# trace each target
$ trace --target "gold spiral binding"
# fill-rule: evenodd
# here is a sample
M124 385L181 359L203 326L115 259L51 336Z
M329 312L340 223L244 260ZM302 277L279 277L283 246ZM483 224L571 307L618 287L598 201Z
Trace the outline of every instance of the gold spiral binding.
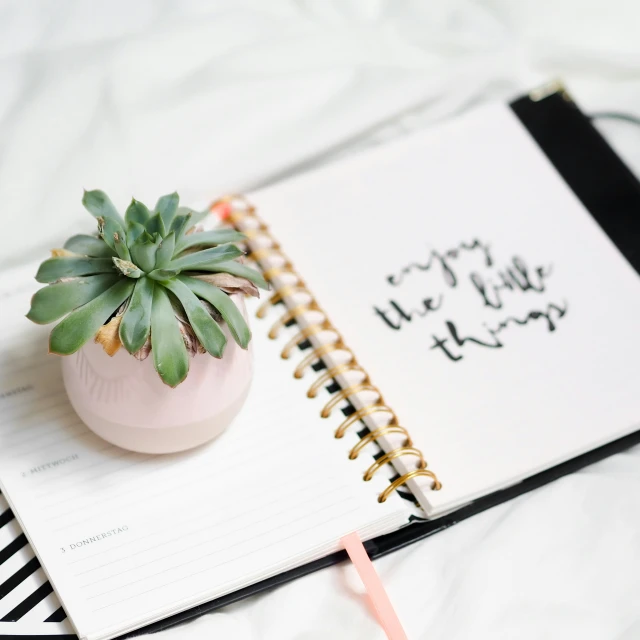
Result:
M210 207L211 211L218 205L222 203L228 203L233 205L234 202L240 202L243 207L245 208L245 212L250 214L255 212L255 208L248 200L243 194L231 193L225 195L214 202ZM240 209L233 208L231 213L242 213Z
M330 353L338 351L348 354L348 360L323 371L308 389L307 396L313 399L325 383L346 372L355 371L363 374L360 381L337 391L321 410L322 417L328 417L339 403L363 392L373 392L378 396L375 400L351 413L335 431L335 438L342 438L350 427L368 416L379 413L388 414L388 423L366 433L350 450L349 459L355 459L366 446L389 434L405 435L403 444L384 453L365 471L363 479L369 482L379 470L392 461L405 456L417 458L416 468L396 478L378 496L378 502L385 502L393 492L415 478L423 477L431 480L431 490L440 490L442 485L435 473L427 468L427 463L421 451L414 447L408 431L399 425L395 411L385 404L379 390L372 384L367 373L358 363L354 355L307 288L290 261L282 252L278 243L271 237L268 227L257 215L253 206L242 195L229 195L211 204L211 210L223 203L230 207L227 219L250 239L264 236L269 242L268 246L259 247L250 252L248 257L259 264L271 257L281 258L281 263L262 270L264 279L274 285L273 279L283 275L293 276L293 282L278 286L270 297L260 305L256 313L257 318L264 318L271 307L297 294L304 294L308 300L288 309L270 328L269 337L276 338L283 326L309 311L321 312L324 317L322 321L303 327L294 337L289 340L281 352L282 358L288 359L293 349L312 336L325 331L333 332L335 339L314 348L299 362L293 373L295 378L302 378L308 367Z
M349 371L357 371L366 375L366 373L362 367L356 363L348 362L333 367L323 372L312 384L307 392L307 397L311 398L315 398L319 390L325 383L342 373Z
M385 502L387 499L396 489L405 484L410 480L417 477L428 477L433 481L432 490L439 491L442 487L442 486L434 472L426 469L416 469L403 475L389 484L377 499L381 503Z
M298 293L302 293L309 295L307 290L301 286L291 285L286 285L277 291L264 302L260 306L256 312L256 317L261 318L265 317L270 307L275 305L286 297Z
M246 235L248 239L252 239L260 235L268 233L268 227L264 223L260 222L259 226L242 232ZM244 216L237 213L232 212L229 216L228 220L235 226Z
M275 277L279 275L285 274L289 274L297 277L297 274L293 266L289 261L285 261L282 265L276 266L269 268L263 272L263 277L267 282L271 281Z
M335 393L332 397L326 404L322 410L320 416L327 419L337 404L351 396L364 391L368 391L373 392L379 395L378 389L369 382L367 377L365 380L360 383L341 389Z
M311 336L324 331L332 331L332 326L328 320L324 319L322 322L308 326L302 329L291 339L289 341L282 350L281 355L282 359L287 359L291 356L291 351L297 346L305 341Z
M293 308L286 311L272 326L268 333L268 337L271 339L276 339L279 333L281 328L299 315L303 313L314 311L321 311L315 301L312 300L308 303L300 304Z
M391 420L389 424L397 424L397 419L392 409L383 403L382 398L379 398L376 403L366 406L356 411L345 419L335 432L335 438L339 439L343 437L349 427L359 421L363 418L378 412L388 413L391 417Z
M379 458L368 468L363 477L364 481L370 481L378 470L379 471L385 464L399 457L406 455L412 455L418 458L417 466L421 469L426 468L427 464L421 452L414 447L400 447L390 451Z
M279 254L279 246L276 242L274 245L267 247L262 247L255 250L247 254L247 259L252 261L257 262L273 254Z
M412 441L406 429L398 425L392 424L388 424L368 433L361 438L351 450L349 454L349 459L356 460L360 452L368 445L384 435L394 433L405 435L405 440L402 446L405 447L412 447L413 445Z
M351 356L351 360L355 359L352 353L344 344L341 338L339 336L335 342L322 345L316 348L307 356L301 361L294 371L294 376L297 380L303 377L307 368L313 363L321 359L323 355L329 354L334 351L343 351L349 353Z

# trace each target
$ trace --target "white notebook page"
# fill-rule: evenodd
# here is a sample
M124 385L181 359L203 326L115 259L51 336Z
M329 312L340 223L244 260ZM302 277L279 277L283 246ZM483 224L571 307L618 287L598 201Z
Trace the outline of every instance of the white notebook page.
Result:
M636 430L640 421L640 336L640 279L591 217L507 106L493 105L409 138L252 194L250 198L313 293L425 457L443 485L440 491L431 491L428 478L410 485L432 516L509 484ZM394 461L403 473L415 459L409 457ZM485 304L479 290L484 286L492 306ZM463 344L456 344L449 322ZM520 269L528 269L529 288ZM451 357L435 341L444 341ZM524 285L514 283L508 271ZM504 273L512 289L503 284Z
M373 460L348 461L347 452L353 441L337 441L331 437L336 422L317 418L327 393L315 402L305 397L306 383L293 380L291 364L280 359L279 350L290 335L286 330L279 341L265 339L270 320L252 322L256 373L250 396L238 420L214 442L189 452L167 456L144 455L117 449L92 434L79 420L65 398L58 357L46 355L48 328L33 326L23 317L36 284L31 279L35 266L4 280L1 289L3 343L0 358L0 480L4 492L28 536L81 638L110 638L338 550L340 536L357 529L366 538L396 529L407 521L407 511L400 497L379 505L376 498L388 481L381 475L368 483L361 481L362 468Z

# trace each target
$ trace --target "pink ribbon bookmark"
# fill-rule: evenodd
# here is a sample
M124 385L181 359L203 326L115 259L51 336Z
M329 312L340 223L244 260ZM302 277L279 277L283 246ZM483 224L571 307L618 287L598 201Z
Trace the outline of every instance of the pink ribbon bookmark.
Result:
M380 579L368 555L358 534L354 532L344 537L341 541L361 579L377 615L379 622L387 636L388 640L408 640L404 630Z

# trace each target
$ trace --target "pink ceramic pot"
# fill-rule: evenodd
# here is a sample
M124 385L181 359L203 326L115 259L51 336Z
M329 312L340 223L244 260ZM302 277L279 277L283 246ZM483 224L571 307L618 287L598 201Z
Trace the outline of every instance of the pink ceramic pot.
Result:
M62 358L63 379L70 401L79 416L91 430L104 439L125 449L147 453L171 453L195 447L219 435L231 422L240 410L248 394L252 376L252 359L250 350L242 350L231 337L227 325L222 325L228 340L223 359L217 359L207 354L198 354L190 360L190 368L187 378L173 389L163 383L154 368L152 355L140 362L121 347L112 358L106 354L101 346L92 342L87 344L75 354ZM245 302L241 296L231 296L246 318Z

